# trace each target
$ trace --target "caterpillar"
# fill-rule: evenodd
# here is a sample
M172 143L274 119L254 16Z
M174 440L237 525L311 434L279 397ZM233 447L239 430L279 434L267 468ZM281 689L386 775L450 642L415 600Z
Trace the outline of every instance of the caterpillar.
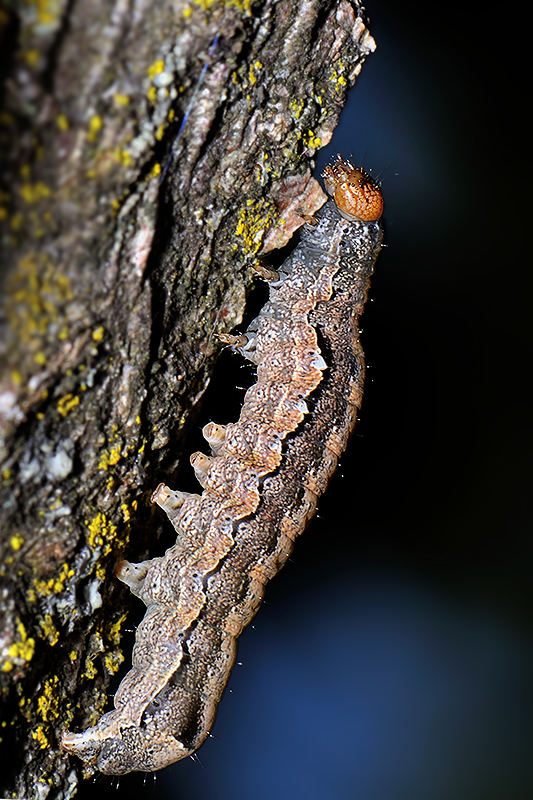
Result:
M324 492L353 429L362 397L365 366L358 330L375 262L382 245L382 194L372 177L340 158L323 172L326 189L331 198L302 228L300 243L277 271L259 268L270 283L269 299L244 334L219 337L257 366L257 381L246 393L238 421L225 427L211 422L202 429L212 454L193 453L190 461L203 491L201 495L175 491L161 483L151 498L164 510L178 534L176 544L161 557L139 563L120 562L116 574L148 608L137 630L130 672L125 676L114 698L115 707L84 733L64 733L61 747L108 775L158 770L196 752L207 737L236 656L237 638L257 612L267 583L285 563L297 538L314 514L319 496Z

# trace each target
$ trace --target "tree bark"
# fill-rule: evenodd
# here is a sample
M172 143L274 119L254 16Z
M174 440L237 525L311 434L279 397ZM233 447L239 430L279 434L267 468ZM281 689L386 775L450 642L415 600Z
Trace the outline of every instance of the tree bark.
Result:
M256 255L283 246L302 221L298 212L313 213L325 199L311 172L315 150L329 142L347 94L373 44L359 0L262 0L149 3L64 0L55 4L25 4L2 17L6 76L1 148L7 154L0 203L6 258L3 370L0 385L2 486L0 502L1 592L0 666L2 755L0 785L2 796L66 798L75 794L81 766L57 748L61 730L85 728L105 710L108 682L123 660L119 641L130 597L112 575L117 562L125 553L137 559L160 554L161 515L153 513L148 498L162 478L176 486L172 476L220 347L215 335L240 323Z

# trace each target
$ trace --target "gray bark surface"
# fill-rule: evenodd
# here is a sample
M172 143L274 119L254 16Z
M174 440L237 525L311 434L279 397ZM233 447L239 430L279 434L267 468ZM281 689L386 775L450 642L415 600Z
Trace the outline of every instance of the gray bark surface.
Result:
M230 330L241 321L255 256L284 245L302 221L297 211L311 213L323 203L323 194L311 174L314 152L330 140L348 91L374 44L366 28L365 12L356 0L135 3L63 2L49 10L28 3L3 16L3 51L7 53L2 138L4 187L0 192L0 216L4 219L3 366L1 377L0 618L0 787L2 796L66 798L74 795L82 766L57 747L62 729L82 729L98 718L108 703L107 688L123 659L119 641L130 598L113 574L119 558L161 555L161 518L148 499L161 479L180 489L172 477L220 347L215 334Z

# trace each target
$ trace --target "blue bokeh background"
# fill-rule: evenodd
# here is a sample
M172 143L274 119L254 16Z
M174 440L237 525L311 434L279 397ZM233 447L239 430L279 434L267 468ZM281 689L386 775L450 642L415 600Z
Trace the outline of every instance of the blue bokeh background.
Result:
M338 151L373 169L383 182L387 247L380 257L364 322L363 339L370 372L359 427L315 521L297 545L292 559L270 587L255 624L242 635L238 660L210 739L197 756L155 775L100 779L83 790L88 797L108 792L118 800L133 790L147 797L199 800L523 800L533 797L531 534L531 395L529 387L532 353L526 187L527 159L523 132L519 27L516 16L490 5L368 1L371 29L379 47L364 67L331 145L317 155L319 169Z

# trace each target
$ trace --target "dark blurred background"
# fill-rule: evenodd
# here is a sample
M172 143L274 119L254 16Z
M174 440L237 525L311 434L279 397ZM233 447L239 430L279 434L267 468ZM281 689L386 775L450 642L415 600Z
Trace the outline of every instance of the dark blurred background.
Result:
M529 104L520 31L526 26L513 5L367 1L377 52L367 60L331 145L319 153L317 172L338 152L372 169L383 185L387 247L379 258L363 326L368 366L367 388L360 423L333 484L320 505L320 515L297 544L291 561L271 585L255 624L241 636L239 657L210 739L197 756L157 774L86 782L79 797L107 794L118 800L133 790L148 798L202 800L527 800L533 797L532 619L531 464L532 438L530 376L532 361L530 211L525 195L531 162L523 110Z

